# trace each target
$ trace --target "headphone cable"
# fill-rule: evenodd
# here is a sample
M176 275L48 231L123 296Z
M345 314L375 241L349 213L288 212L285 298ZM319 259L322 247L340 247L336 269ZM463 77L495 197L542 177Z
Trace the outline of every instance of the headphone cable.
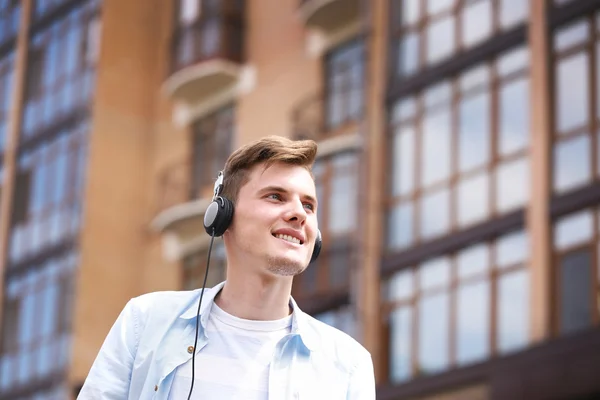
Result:
M190 400L192 393L194 385L195 375L195 358L199 327L200 313L203 295L205 290L207 279L210 260L211 252L215 235L215 227L213 230L209 247L206 267L205 274L199 301L196 318L195 339L193 348L192 365L192 376L190 390L188 396L188 400Z

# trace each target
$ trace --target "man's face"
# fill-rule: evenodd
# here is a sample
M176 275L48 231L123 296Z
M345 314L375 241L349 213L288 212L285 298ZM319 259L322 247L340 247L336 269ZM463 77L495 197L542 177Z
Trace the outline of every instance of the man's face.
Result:
M263 164L255 166L249 173L249 181L240 188L232 224L225 235L229 255L233 257L232 262L242 264L239 268L257 268L263 272L284 276L293 276L303 271L310 261L317 233L317 221L316 212L317 208L315 184L309 172L303 167L277 163L265 170Z

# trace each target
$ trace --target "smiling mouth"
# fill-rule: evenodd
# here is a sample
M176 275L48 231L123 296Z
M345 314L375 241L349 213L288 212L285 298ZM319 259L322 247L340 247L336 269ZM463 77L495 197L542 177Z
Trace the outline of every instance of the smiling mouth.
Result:
M277 234L272 236L286 241L291 243L298 244L303 244L300 240L294 237L289 235Z

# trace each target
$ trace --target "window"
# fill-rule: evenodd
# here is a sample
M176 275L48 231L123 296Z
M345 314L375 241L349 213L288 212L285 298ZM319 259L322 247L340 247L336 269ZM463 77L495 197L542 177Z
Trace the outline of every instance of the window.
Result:
M386 310L389 339L389 377L392 382L403 382L421 375L435 374L452 368L472 364L496 355L510 353L527 345L529 337L528 235L522 231L515 231L500 237L493 241L476 244L452 254L425 260L414 267L395 273L386 283Z
M558 194L576 189L598 180L600 173L600 138L600 12L595 19L591 14L559 29L553 35L554 61L554 105L555 109L554 126L553 174L553 191Z
M244 1L236 0L217 1L213 0L179 0L176 12L176 29L174 34L173 67L175 71L195 63L213 58L226 58L238 62L242 62L243 47Z
M397 52L395 71L398 76L405 78L416 73L425 68L439 63L480 44L494 35L511 28L527 19L529 7L528 1L496 0L477 0L469 1L447 0L391 0L393 16L392 26Z
M70 10L66 16L58 20L42 31L33 34L30 42L26 89L21 141L24 142L42 133L46 130L71 118L78 112L85 112L90 101L95 75L95 63L98 51L100 30L94 2L86 2L80 7Z
M191 197L194 198L200 197L202 189L209 187L212 197L212 192L213 184L216 179L218 172L224 169L225 163L232 150L235 125L235 111L233 106L228 106L194 123L192 129L193 154L192 163L192 174Z
M43 264L30 269L25 273L8 275L4 303L3 341L0 356L0 394L19 388L52 385L52 377L66 368L70 358L69 332L71 325L71 309L74 286L73 272L77 262L75 254L69 253L64 256L45 260Z
M364 101L364 81L365 53L363 40L356 39L332 50L325 58L325 78L326 84L325 117L325 130L333 130L345 123L359 120L363 113Z
M325 292L331 290L347 290L350 280L351 269L354 264L353 239L356 233L358 212L358 182L357 178L358 168L358 153L349 152L335 154L326 158L317 159L313 167L313 172L315 179L318 203L317 215L320 229L325 245L316 262L312 264L304 271L300 277L302 295L318 292Z
M0 60L0 153L3 153L6 143L8 132L10 113L12 102L12 96L14 73L14 55L12 52Z
M57 9L62 6L63 8L70 0L33 0L34 6L33 4L34 17L36 20L41 18L49 14ZM102 0L86 0L86 3L93 8L98 8Z
M554 223L554 245L555 259L554 272L556 293L555 297L556 316L556 332L560 335L565 335L585 329L599 322L600 312L600 265L597 260L600 248L600 211L594 207L563 216Z
M400 99L392 110L392 129L390 141L390 170L391 206L389 210L387 244L389 250L396 251L443 236L523 207L528 199L529 95L528 60L529 54L527 48L516 48L493 60L477 65L455 77L433 85L419 93Z
M0 0L0 46L10 40L16 38L18 31L21 7L20 0Z
M183 260L183 290L194 290L202 287L206 270L206 266L208 254L208 248L187 256ZM221 239L216 238L212 247L209 269L206 284L207 288L213 287L226 279L226 256L224 244Z

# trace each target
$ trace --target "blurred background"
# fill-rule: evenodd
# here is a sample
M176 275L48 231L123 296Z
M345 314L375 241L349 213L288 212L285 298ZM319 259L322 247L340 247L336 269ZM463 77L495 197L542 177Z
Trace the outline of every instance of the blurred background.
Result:
M269 134L314 139L320 144L315 169L324 249L318 262L295 280L293 294L303 310L357 338L373 355L380 399L600 399L600 1L591 0L0 0L0 270L0 399L74 399L110 327L129 298L152 291L200 288L209 242L201 221L211 197L213 181L229 154L240 145ZM216 240L209 275L210 286L226 278L223 242Z

